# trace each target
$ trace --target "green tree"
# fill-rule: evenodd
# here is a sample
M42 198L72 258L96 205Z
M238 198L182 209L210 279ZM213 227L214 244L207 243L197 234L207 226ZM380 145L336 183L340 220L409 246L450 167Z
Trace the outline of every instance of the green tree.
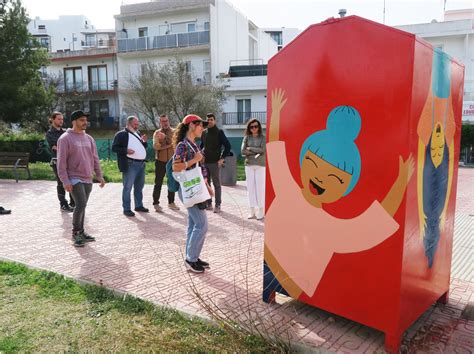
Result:
M132 114L139 114L143 124L149 128L157 126L159 114L167 113L174 124L188 114L193 113L204 117L206 113L212 112L218 114L221 110L222 105L226 100L224 84L219 83L212 85L205 85L197 81L195 77L187 71L186 63L178 58L163 65L148 63L142 70L141 75L129 77L128 82L130 93L126 103L126 110Z
M37 121L43 121L47 115L54 96L53 89L45 87L39 69L48 65L47 51L41 48L38 43L29 33L27 27L29 20L25 9L22 5L21 0L0 0L0 121L19 123L23 125Z

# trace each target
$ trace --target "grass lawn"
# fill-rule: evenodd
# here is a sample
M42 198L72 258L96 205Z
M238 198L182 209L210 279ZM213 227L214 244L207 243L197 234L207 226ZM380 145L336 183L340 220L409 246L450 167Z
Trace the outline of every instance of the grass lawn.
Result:
M156 306L151 303L132 297L118 296L108 290L98 286L83 285L55 273L32 270L18 264L0 261L0 352L37 351L46 352L89 352L108 351L113 352L146 351L213 352L219 351L232 352L267 352L277 350L262 339L252 336L233 336L221 328L206 323L196 318L186 317L176 311Z
M55 178L49 163L41 162L36 162L29 165L30 170L33 180L55 180ZM118 169L116 160L101 160L101 165L105 178L107 182L122 182L122 176ZM145 184L154 184L154 171L155 169L154 162L147 162L146 167ZM237 165L237 180L241 181L245 180L245 172L243 163L239 161ZM13 179L15 178L13 170L3 169L0 172L0 179ZM27 179L27 174L25 170L19 170L20 179Z

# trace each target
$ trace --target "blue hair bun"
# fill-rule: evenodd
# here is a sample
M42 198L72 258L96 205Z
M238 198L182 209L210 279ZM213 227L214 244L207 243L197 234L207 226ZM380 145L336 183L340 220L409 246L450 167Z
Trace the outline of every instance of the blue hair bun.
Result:
M327 119L326 129L331 132L344 139L348 139L352 140L352 141L356 139L361 129L361 118L359 112L354 108L350 106L336 106L330 113Z

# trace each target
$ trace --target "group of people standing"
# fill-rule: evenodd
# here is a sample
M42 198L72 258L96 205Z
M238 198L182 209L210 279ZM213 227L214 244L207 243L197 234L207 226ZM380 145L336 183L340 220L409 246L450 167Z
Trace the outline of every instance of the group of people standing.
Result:
M209 113L205 121L196 115L187 115L175 129L171 128L169 117L165 114L160 115L160 128L153 133L153 147L155 151L155 182L153 190L153 205L156 212L161 213L165 211L160 203L161 191L169 160L175 173L199 167L211 196L211 200L187 208L188 218L185 264L189 270L199 273L210 267L208 263L200 259L200 255L208 228L208 223L206 210L212 210L216 213L220 213L222 200L220 177L220 169L231 152L231 146L223 131L217 127L215 114ZM73 225L72 234L74 246L81 247L96 239L84 230L84 222L85 210L92 187L92 178L94 173L102 188L105 183L100 166L95 140L86 132L88 114L82 111L76 111L71 114L72 129L63 130L64 118L60 112L53 113L50 118L51 126L46 135L52 156L51 165L57 180L57 194L61 210L65 212L73 212ZM131 115L127 120L125 128L115 134L111 150L117 154L117 163L123 178L122 201L123 214L128 217L134 217L136 212L148 213L149 209L143 205L143 191L145 180L146 152L148 145L147 135L139 133L139 119ZM249 218L263 219L264 213L265 185L265 140L260 122L252 118L247 125L241 151L245 159L250 211ZM175 192L168 189L167 196L168 208L175 211L180 209L175 202ZM177 193L182 201L182 192L180 188ZM132 187L134 207L133 211L131 197ZM69 202L65 194L69 192ZM214 195L214 205L211 204Z

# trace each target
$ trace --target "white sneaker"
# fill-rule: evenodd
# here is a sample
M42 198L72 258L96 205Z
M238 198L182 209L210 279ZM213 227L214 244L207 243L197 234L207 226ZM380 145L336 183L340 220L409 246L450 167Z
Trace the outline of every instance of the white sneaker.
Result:
M155 204L154 207L155 211L159 213L162 213L163 212L163 208L158 204Z
M256 219L258 220L262 220L264 217L264 208L258 208L258 211L256 213Z

